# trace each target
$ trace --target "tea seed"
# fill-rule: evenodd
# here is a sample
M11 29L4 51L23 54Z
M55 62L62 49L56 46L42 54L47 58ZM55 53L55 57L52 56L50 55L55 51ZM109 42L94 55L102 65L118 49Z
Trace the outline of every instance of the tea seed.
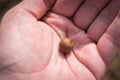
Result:
M59 47L61 52L66 53L70 52L73 48L74 43L73 43L72 39L68 38L62 38L60 42L60 43Z

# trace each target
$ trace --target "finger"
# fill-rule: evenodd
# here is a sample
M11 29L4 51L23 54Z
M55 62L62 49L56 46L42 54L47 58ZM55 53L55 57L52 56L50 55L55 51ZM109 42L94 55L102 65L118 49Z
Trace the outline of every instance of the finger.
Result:
M106 63L107 64L109 64L110 63L112 59L115 54L116 51L119 46L120 48L120 36L119 38L120 32L120 11L119 13L113 22L102 37L100 39L98 42L97 46L98 48L98 50L103 59Z
M120 0L112 0L108 6L103 10L93 23L92 23L87 32L90 37L91 37L96 43L99 39L103 34L109 26L110 24L113 20L117 14L120 8Z
M79 27L83 29L87 29L88 27L96 17L99 13L105 6L109 1L110 0L86 0L83 4L79 9L75 15L74 14L73 22Z
M21 7L17 7L17 9L21 8L27 11L38 19L40 19L44 14L45 16L45 14L51 7L55 2L57 0L24 0L19 6Z
M57 0L57 1L52 10L54 12L60 15L62 15L67 17L71 17L78 8L82 2L84 0Z

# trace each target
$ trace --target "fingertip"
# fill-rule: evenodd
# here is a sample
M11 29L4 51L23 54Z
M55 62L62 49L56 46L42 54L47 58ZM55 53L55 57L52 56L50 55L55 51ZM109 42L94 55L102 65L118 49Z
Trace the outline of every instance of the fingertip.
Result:
M50 7L57 1L55 0L43 0L46 5L46 6Z
M21 3L23 4L20 4L20 7L27 11L35 17L37 18L37 20L41 19L47 12L50 8L51 10L52 4L53 6L56 1L57 0L55 0L26 0Z

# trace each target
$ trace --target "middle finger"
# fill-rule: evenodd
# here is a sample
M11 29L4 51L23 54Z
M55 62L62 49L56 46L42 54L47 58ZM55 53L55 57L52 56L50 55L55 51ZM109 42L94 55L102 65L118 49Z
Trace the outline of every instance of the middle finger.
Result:
M88 27L96 17L99 13L106 5L110 0L86 0L76 13L73 18L73 21L75 24L76 25L80 28L85 29L89 28Z

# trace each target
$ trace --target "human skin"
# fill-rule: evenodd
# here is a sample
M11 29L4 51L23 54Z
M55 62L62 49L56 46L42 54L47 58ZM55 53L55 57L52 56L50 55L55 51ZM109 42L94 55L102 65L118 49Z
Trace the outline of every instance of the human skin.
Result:
M120 46L120 11L119 13L120 7L120 0L85 0L87 1L81 0L24 0L16 6L7 12L3 18L0 25L0 80L101 80L112 59L114 56L116 51ZM67 55L59 51L59 44L62 37L67 37L71 38L74 42L74 46L72 51L70 51Z

